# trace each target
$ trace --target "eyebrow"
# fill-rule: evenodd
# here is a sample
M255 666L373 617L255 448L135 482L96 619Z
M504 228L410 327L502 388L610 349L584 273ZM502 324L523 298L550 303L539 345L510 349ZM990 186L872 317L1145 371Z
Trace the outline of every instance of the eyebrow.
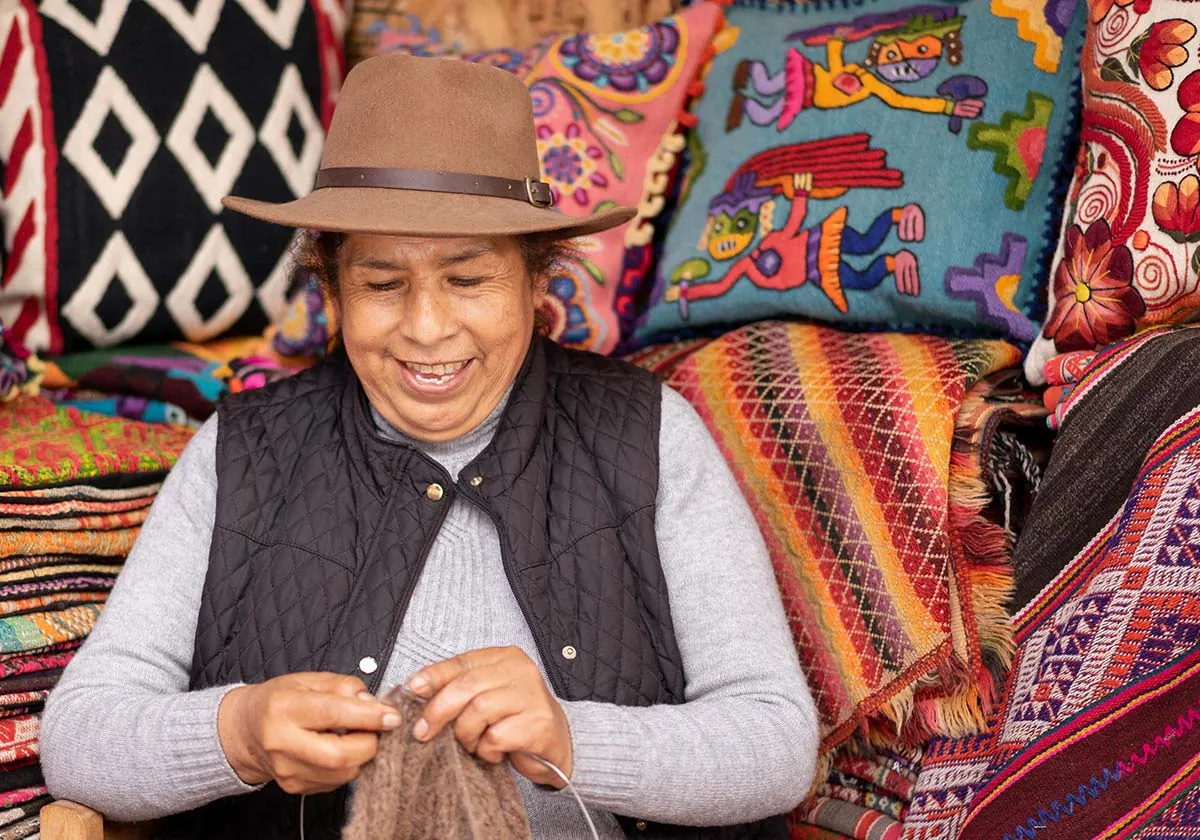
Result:
M410 265L406 262L396 262L388 259L368 256L357 256L350 259L350 266L385 271L405 271L410 269ZM439 260L439 267L444 268L464 263L494 252L489 246L480 245L467 248L457 253L448 255Z

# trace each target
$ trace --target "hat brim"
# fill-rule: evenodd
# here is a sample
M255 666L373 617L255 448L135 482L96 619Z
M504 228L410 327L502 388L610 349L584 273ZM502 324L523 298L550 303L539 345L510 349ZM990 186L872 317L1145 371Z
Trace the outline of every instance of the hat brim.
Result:
M636 215L636 208L621 205L586 217L568 216L555 210L512 199L459 194L395 189L338 187L319 189L304 197L285 203L273 203L233 196L223 198L223 206L240 213L280 225L333 232L420 236L472 236L548 234L565 239L599 232L626 223Z

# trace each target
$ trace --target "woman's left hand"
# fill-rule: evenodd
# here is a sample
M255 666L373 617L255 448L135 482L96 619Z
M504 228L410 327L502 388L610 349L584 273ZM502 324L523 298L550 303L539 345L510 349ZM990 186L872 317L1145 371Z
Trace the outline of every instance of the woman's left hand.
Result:
M572 773L573 755L569 726L561 706L546 685L535 663L518 647L480 649L425 667L408 681L409 691L429 700L413 731L418 740L428 741L452 722L456 738L465 748L487 762L498 763L509 758L517 772L536 783L561 789L563 781L524 752L553 762L569 779Z

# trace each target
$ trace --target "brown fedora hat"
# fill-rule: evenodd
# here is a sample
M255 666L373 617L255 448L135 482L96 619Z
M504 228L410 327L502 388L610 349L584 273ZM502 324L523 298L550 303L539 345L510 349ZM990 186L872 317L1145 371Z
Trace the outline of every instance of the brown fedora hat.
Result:
M233 210L280 225L329 231L403 235L448 236L544 233L566 238L597 232L626 222L637 213L633 207L618 207L586 217L571 217L552 209L553 198L549 185L541 181L530 95L522 82L506 70L457 60L388 54L363 61L348 74L327 137L314 191L292 202L272 203L231 196L222 203Z

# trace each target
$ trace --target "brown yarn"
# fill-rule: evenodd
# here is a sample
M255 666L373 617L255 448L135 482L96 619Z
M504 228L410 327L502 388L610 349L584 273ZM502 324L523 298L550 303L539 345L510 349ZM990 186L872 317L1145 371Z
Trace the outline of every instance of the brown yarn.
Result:
M343 840L408 840L412 838L437 838L444 840L527 840L531 837L526 811L508 766L487 764L466 751L457 741L450 726L428 743L418 742L410 733L424 705L397 687L385 700L397 708L403 721L399 728L381 736L376 758L364 768L354 794L351 817L343 833Z

